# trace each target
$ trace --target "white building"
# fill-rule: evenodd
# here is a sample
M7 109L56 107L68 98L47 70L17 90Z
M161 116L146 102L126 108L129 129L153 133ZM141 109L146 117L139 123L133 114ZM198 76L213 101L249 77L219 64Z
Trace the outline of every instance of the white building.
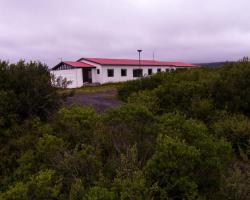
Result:
M65 78L72 83L67 87L72 88L82 87L86 83L99 83L101 84L115 82L121 82L136 79L140 77L145 76L151 75L158 72L168 72L172 70L180 69L193 68L198 66L180 62L170 62L150 60L143 60L123 59L89 58L81 58L75 62L69 61L62 62L52 68L51 73L55 75L55 77L60 77Z

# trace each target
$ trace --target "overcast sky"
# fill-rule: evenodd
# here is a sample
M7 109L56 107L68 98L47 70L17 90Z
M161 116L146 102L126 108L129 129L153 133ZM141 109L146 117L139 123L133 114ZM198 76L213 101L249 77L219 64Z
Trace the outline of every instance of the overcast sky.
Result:
M250 0L0 0L0 59L5 59L14 62L20 59L37 60L47 63L50 67L59 62L61 57L64 60L75 60L81 57L138 58L137 48L143 49L142 59L152 59L153 50L155 53L155 58L159 60L175 61L176 60L194 63L201 62L208 62L228 60L237 60L245 56L250 56Z

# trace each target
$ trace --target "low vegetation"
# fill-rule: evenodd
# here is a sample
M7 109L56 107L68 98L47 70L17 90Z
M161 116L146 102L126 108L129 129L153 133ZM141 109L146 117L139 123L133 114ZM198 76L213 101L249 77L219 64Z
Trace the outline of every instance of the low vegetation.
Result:
M69 89L63 89L62 92L65 93L71 94L74 93L72 94L83 93L89 93L104 92L108 90L115 90L123 86L123 83L121 82L119 83L108 83L100 85L99 84L95 85L96 84L89 85L85 85L79 88Z
M214 69L197 69L167 73L162 73L138 80L132 81L119 85L118 96L126 103L118 108L110 109L101 114L97 114L93 108L76 106L64 107L62 103L65 96L50 82L50 75L46 66L36 62L11 64L1 61L0 68L0 199L13 200L39 199L102 200L131 199L135 200L170 199L176 200L183 199L216 199L220 200L227 199L242 200L249 199L250 188L250 63L247 58L235 63L226 63L223 67Z

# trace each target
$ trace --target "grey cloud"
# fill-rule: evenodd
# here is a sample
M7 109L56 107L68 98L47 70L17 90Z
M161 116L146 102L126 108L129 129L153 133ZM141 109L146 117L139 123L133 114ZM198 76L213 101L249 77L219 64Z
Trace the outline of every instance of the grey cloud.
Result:
M21 58L39 60L52 66L58 62L60 57L66 60L73 60L83 56L100 57L137 58L136 48L143 48L143 58L152 59L152 52L155 51L158 60L178 60L190 62L202 62L237 59L249 55L250 47L250 14L248 10L250 2L246 0L212 0L208 1L194 0L97 0L45 0L41 1L33 0L0 0L0 59L7 59L11 61L15 61Z

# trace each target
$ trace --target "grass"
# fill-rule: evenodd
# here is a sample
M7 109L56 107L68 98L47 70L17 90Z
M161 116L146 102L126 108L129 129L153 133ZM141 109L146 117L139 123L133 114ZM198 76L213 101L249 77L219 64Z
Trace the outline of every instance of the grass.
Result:
M110 83L99 85L89 85L83 86L79 88L69 89L65 89L64 88L63 93L91 93L100 92L104 92L108 90L115 89L117 89L123 85L124 84L120 82L118 83Z

